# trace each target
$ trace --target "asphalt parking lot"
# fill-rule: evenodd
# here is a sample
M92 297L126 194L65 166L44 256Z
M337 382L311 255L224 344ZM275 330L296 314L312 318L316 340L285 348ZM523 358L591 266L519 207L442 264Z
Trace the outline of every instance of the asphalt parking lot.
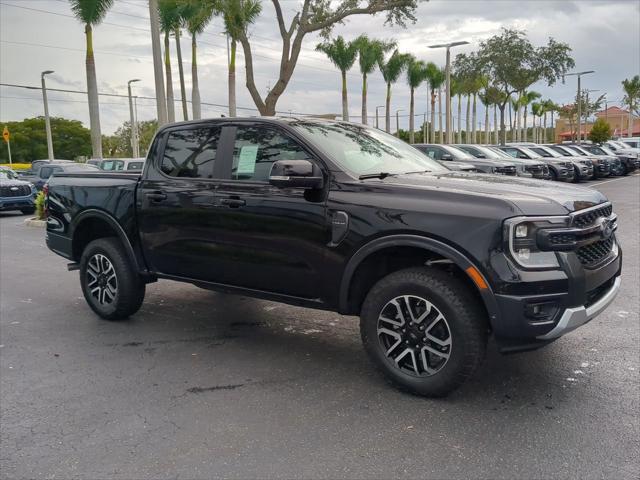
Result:
M430 400L404 394L392 388L373 370L360 344L357 319L202 290L189 285L165 281L150 285L142 310L128 321L111 323L99 320L84 303L76 273L66 271L66 261L46 250L42 230L22 225L24 216L0 213L0 475L4 478L91 478L144 479L229 477L238 478L640 478L640 344L639 299L640 175L587 184L606 193L619 217L619 237L624 253L622 292L606 312L586 326L539 351L504 357L491 348L477 377L445 400Z

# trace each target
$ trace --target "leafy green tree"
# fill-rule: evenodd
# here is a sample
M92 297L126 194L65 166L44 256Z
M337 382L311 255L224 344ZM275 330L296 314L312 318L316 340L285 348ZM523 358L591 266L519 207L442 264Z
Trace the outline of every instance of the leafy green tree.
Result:
M347 72L351 69L355 62L358 54L358 45L354 42L346 42L342 36L339 36L332 41L321 43L316 46L316 50L324 53L329 59L341 72L342 88L342 117L344 121L349 121L348 95L347 88Z
M479 70L488 76L492 85L500 89L505 96L500 106L501 141L506 143L506 132L504 122L505 109L510 96L515 93L524 91L535 82L544 80L550 87L575 64L570 55L571 49L567 44L561 43L550 38L546 46L534 47L526 37L524 32L511 29L503 29L502 34L491 37L480 43L480 47L477 53L478 66Z
M132 132L130 122L126 121L120 126L112 136L103 136L103 148L106 153L106 157L117 158L131 158L133 154L131 143L131 136ZM157 131L158 125L156 120L138 122L138 131L140 151L144 154L148 149L155 133Z
M98 159L102 157L98 91L97 86L97 80L93 47L93 27L100 24L113 4L115 0L69 0L72 12L76 18L85 24L86 50L86 69L89 115L90 119L91 135L91 143L93 151L93 157Z
M249 26L255 23L261 12L262 6L260 0L218 0L213 3L214 10L214 14L222 17L225 28L225 32L231 40L228 70L228 92L229 116L233 117L237 116L236 93L236 62L237 44L240 40L241 36L246 36Z
M427 78L427 65L425 62L414 59L412 56L407 67L407 82L410 88L410 98L409 121L409 143L414 143L415 137L414 127L415 105L415 91Z
M390 131L390 120L391 98L391 85L397 81L400 75L410 62L412 58L409 54L402 54L396 49L386 61L383 59L378 62L378 66L386 83L387 88L386 91L385 114L385 130L388 134Z
M367 108L367 96L368 90L367 79L368 75L372 73L377 65L384 59L384 53L395 47L394 43L374 39L370 39L367 35L361 35L353 42L357 45L360 71L362 75L362 124L367 125L368 121Z
M345 0L338 2L332 2L325 0L303 0L298 2L299 6L289 22L285 22L281 0L271 0L275 11L275 17L282 40L282 49L278 77L264 98L257 87L254 73L252 45L254 41L246 33L242 33L239 40L243 48L246 73L246 85L257 108L262 115L275 115L277 102L286 89L293 75L302 47L305 36L317 32L327 39L334 25L343 23L347 18L357 15L373 15L385 12L387 23L403 26L409 21L416 21L414 14L420 0Z
M603 143L609 140L612 134L610 125L606 120L602 118L598 118L593 125L588 135L589 140L595 143Z
M166 82L166 95L168 119L169 122L175 122L175 108L171 65L170 48L170 35L180 27L181 21L180 9L175 0L159 0L158 6L160 25L161 30L164 35L164 55Z
M44 117L27 118L21 121L4 123L11 133L11 141L12 161L18 163L28 163L37 159L46 159L48 155L47 150L45 122ZM51 117L51 123L53 146L57 158L64 159L75 159L81 156L90 156L92 151L90 130L84 127L80 121L56 117ZM4 163L8 162L7 148L0 148L0 162Z
M627 105L629 110L628 137L633 136L633 114L640 115L640 75L636 75L631 79L626 79L622 81L623 89L625 93L623 99L623 103Z

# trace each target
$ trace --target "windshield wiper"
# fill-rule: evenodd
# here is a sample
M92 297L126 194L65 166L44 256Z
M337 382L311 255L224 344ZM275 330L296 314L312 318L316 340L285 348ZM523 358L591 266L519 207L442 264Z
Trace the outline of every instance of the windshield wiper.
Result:
M364 174L359 176L358 179L361 180L377 178L379 179L383 179L391 175L398 175L396 174L391 174L387 172L377 172L379 173Z
M432 173L432 171L430 170L422 170L420 171L404 172L403 175L411 174L428 173Z

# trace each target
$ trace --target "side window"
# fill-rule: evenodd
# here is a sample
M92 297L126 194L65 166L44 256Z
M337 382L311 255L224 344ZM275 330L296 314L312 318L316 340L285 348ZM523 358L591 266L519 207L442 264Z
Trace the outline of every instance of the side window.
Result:
M421 151L433 159L438 159L441 157L438 155L436 155L436 149L435 149L432 147L425 147L421 149Z
M43 179L47 179L51 176L52 172L52 168L50 167L43 167L41 168L40 169L40 177Z
M220 133L220 128L206 127L195 128L171 131L168 136L160 169L164 174L175 177L194 178L213 178L213 166L216 156Z
M132 170L137 171L142 170L143 164L143 162L130 162L127 167L127 170L130 171Z
M234 145L231 178L235 180L256 181L268 181L269 176L273 162L280 160L297 160L310 159L309 155L296 142L276 130L262 127L246 127L238 126Z
M503 149L504 152L511 156L515 158L517 158L519 157L518 152L517 150L508 148L510 149Z

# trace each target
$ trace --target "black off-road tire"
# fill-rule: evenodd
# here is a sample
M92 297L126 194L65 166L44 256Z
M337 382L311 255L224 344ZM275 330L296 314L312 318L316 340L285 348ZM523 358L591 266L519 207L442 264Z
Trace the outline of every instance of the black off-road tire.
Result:
M108 320L122 320L137 312L141 306L145 295L145 283L131 263L128 256L119 239L115 237L109 237L92 241L85 247L80 260L80 282L85 299L93 311L102 318ZM100 275L99 270L106 270L105 277L115 275L115 294L98 292L97 296L92 291L92 287L99 287L95 283L91 283L96 275ZM111 277L109 292L113 291L114 281ZM107 259L98 263L102 264L96 269L97 259L103 259ZM104 267L109 264L111 268ZM91 274L86 272L91 269ZM103 297L105 302L100 302Z
M379 280L369 292L362 306L360 326L362 341L367 352L375 365L391 383L402 390L427 397L440 397L445 396L460 386L472 376L485 357L488 331L488 320L484 309L465 283L446 272L426 267L416 267L395 272ZM421 297L429 302L444 316L450 335L451 342L448 359L437 372L428 376L426 371L416 375L400 368L393 359L387 356L386 347L378 334L379 318L392 300L402 296Z
M549 169L550 175L550 180L553 181L558 181L558 176L555 170L551 168Z

